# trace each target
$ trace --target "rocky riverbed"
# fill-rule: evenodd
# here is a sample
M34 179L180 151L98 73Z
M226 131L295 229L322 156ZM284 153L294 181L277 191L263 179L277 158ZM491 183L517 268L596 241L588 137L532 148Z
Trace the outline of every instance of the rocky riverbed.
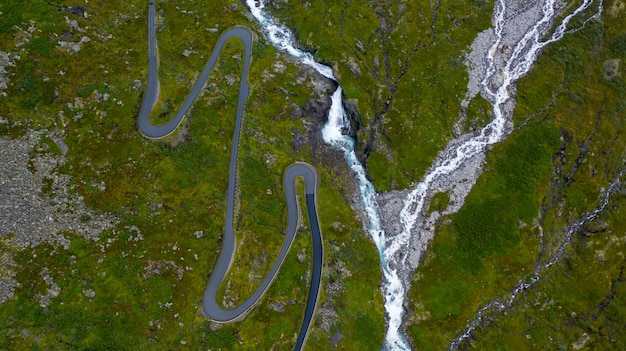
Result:
M406 292L410 289L412 274L418 266L421 258L434 234L436 222L445 215L457 212L463 204L466 197L482 172L485 154L492 144L506 138L513 131L513 112L515 105L515 81L530 70L536 56L536 50L540 50L545 44L535 42L548 33L553 26L555 17L563 10L560 4L551 5L543 1L529 1L519 2L503 0L495 4L493 27L479 34L471 46L471 52L465 57L469 76L468 89L460 114L460 120L455 127L456 139L448 144L435 160L423 180L412 189L380 194L378 200L381 217L386 234L387 247L395 247L389 266L397 271ZM461 135L461 125L470 101L479 94L494 105L494 121L499 121L478 131ZM430 200L438 192L448 193L450 200L444 211L429 211ZM548 15L545 5L554 11L554 16ZM538 38L526 34L534 31ZM404 310L411 311L406 301Z

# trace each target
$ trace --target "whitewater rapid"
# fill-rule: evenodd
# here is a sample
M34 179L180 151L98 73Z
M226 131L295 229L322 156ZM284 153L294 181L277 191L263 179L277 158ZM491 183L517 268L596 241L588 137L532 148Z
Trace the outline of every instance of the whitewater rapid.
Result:
M343 105L342 87L339 85L331 97L331 105L328 116L328 121L322 130L324 141L342 151L350 168L355 172L363 207L367 213L367 221L364 225L367 232L375 243L379 254L384 280L383 288L384 306L388 320L388 326L385 343L392 349L403 350L411 350L404 337L399 331L402 322L403 310L403 297L405 293L403 284L396 271L390 267L386 259L385 236L377 205L375 188L367 178L365 170L357 158L354 148L354 141L350 136L341 134L342 128L347 127L346 114ZM325 77L339 83L332 73L332 68L317 62L310 53L302 51L294 46L295 40L293 33L285 26L277 23L270 14L265 11L263 1L253 0L246 0L246 3L254 17L267 32L267 37L274 46L299 59L302 63L315 69ZM258 8L255 3L259 4Z
M540 40L550 28L552 23L557 15L555 7L560 4L560 0L547 0L542 8L542 18L533 25L531 29L515 46L504 67L500 68L496 56L501 46L505 26L506 0L499 0L494 6L494 32L496 39L490 48L487 57L487 70L481 84L483 92L493 105L493 120L483 128L478 135L451 149L446 148L445 156L439 158L436 164L430 168L420 183L415 186L408 196L404 207L401 213L401 221L404 229L402 235L397 237L396 242L388 248L390 258L409 241L411 231L414 227L425 202L427 191L434 181L455 171L467 160L480 153L484 153L487 147L500 141L509 134L506 127L511 121L508 111L512 111L512 106L506 104L513 98L511 92L517 80L528 73L540 52L545 46L562 38L565 33L567 25L574 16L587 9L594 0L586 0L572 13L565 18L548 40ZM494 91L493 85L495 80L501 82Z
M410 244L412 233L424 218L420 216L433 189L440 181L459 171L467 160L483 155L488 147L506 138L511 131L515 85L516 81L530 70L541 50L547 45L561 39L566 32L567 25L572 18L589 7L594 0L586 0L562 20L546 41L542 40L552 27L562 4L561 0L545 0L537 20L529 28L526 34L513 44L509 55L502 57L501 51L507 28L506 0L498 0L494 6L493 23L494 40L485 57L485 69L481 84L481 91L493 106L493 120L476 135L470 137L466 135L448 144L420 182L409 192L400 215L402 232L392 237L386 237L379 214L375 188L367 179L365 171L356 156L354 149L354 139L341 133L341 129L348 126L343 105L342 89L340 85L331 97L332 102L328 117L328 122L322 131L324 141L341 150L349 166L356 173L362 204L368 215L365 228L377 247L384 279L383 286L384 306L387 319L387 329L383 349L396 350L410 350L410 346L401 331L404 313L403 305L409 282L404 282L399 270L407 266L407 255L401 254ZM263 0L245 0L252 14L266 31L269 41L276 47L299 59L302 63L315 69L324 76L337 82L331 67L316 62L312 55L295 47L295 37L287 27L278 23L264 9ZM470 190L461 194L461 202Z
M564 238L557 250L555 255L545 264L540 264L538 258L532 275L520 280L518 284L513 288L507 299L491 301L479 309L475 317L464 332L458 337L452 341L449 347L449 351L457 351L463 341L470 337L473 332L484 320L483 318L485 313L490 310L498 310L503 311L511 307L520 293L530 288L539 282L542 272L557 263L565 255L565 250L571 242L574 234L580 231L586 223L591 222L599 216L609 203L611 195L616 192L623 191L621 188L621 179L626 173L626 169L622 169L618 174L615 180L611 182L608 188L604 193L600 204L591 212L583 216L566 228ZM541 237L543 238L542 228L540 228Z
M564 4L559 0L546 0L538 13L538 18L518 42L504 44L506 34L511 35L511 18L507 17L507 0L498 0L494 6L493 25L493 34L495 39L489 49L485 58L485 72L481 84L481 91L492 105L493 119L476 135L460 143L460 138L450 143L439 156L423 178L408 195L400 215L402 226L402 233L396 236L387 246L384 259L388 261L394 261L395 266L405 266L406 255L396 255L409 245L413 229L422 225L425 219L421 214L425 207L427 199L437 185L458 171L465 162L477 156L483 156L487 147L503 140L510 134L512 123L512 115L515 104L514 95L516 81L529 72L542 49L546 46L561 39L567 31L567 26L573 17L586 10L594 0L586 0L565 17L546 40L542 40L554 25L556 17L560 15L559 8ZM462 201L469 191L467 191L455 200ZM508 55L504 53L508 47L513 47ZM600 1L599 9L601 12L602 5Z

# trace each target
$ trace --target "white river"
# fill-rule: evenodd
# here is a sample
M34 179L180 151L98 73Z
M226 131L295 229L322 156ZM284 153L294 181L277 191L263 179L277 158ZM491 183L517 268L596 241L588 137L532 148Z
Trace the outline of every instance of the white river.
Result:
M397 267L405 267L407 255L396 255L406 250L412 237L412 232L420 218L419 214L426 204L426 199L437 181L457 171L467 160L484 153L487 147L504 139L508 134L506 126L512 123L511 105L515 83L521 77L528 73L540 52L545 46L562 38L567 31L567 25L574 16L587 9L595 1L586 0L566 16L547 39L543 40L559 13L560 0L545 0L537 20L523 37L512 48L510 55L502 62L497 58L506 30L506 0L498 0L494 6L493 27L495 39L487 54L485 75L482 80L482 91L493 105L493 120L477 134L461 143L451 142L417 185L410 191L400 215L403 231L392 238L386 238L379 215L375 189L367 179L365 172L354 151L354 141L347 135L342 135L341 128L347 125L342 98L342 89L340 85L332 96L332 104L329 112L327 125L322 130L324 140L329 144L343 151L346 161L356 173L363 207L367 210L368 218L365 227L378 249L383 276L384 306L387 318L387 328L383 350L411 350L410 346L401 330L404 314L403 305L407 289L399 275ZM252 14L266 31L268 39L276 47L299 59L302 63L315 69L325 77L337 81L330 67L316 62L312 55L295 47L295 37L287 27L276 22L264 8L263 0L245 0ZM261 4L257 8L255 2Z

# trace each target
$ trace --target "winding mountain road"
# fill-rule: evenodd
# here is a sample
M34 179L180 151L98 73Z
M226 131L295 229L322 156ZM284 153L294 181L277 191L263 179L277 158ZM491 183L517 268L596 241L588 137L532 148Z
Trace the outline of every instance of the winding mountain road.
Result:
M138 119L139 130L146 138L157 139L163 138L174 132L197 97L204 87L225 43L232 38L239 38L244 46L245 54L240 86L234 134L230 160L226 215L221 252L204 294L202 309L207 317L218 322L229 322L239 320L260 300L271 284L282 264L295 238L298 225L299 208L295 192L295 179L301 176L305 182L305 195L313 247L313 270L311 276L310 289L302 325L296 344L295 350L301 350L307 337L318 300L322 273L323 251L320 227L318 222L316 198L319 177L315 168L306 163L295 163L286 170L284 176L284 188L288 211L287 233L277 259L260 286L250 297L237 307L231 310L222 309L216 302L217 290L224 280L235 257L236 240L234 226L234 209L238 150L244 107L250 89L247 81L252 43L252 32L247 27L234 27L222 33L196 84L172 120L163 125L153 125L148 119L159 97L158 62L156 43L156 15L154 1L150 1L148 21L149 45L149 66L148 81Z

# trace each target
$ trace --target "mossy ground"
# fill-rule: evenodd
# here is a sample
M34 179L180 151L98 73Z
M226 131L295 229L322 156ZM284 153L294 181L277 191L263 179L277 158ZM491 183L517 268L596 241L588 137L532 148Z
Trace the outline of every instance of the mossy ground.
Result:
M236 40L227 44L205 94L198 99L183 125L185 132L163 141L147 141L135 128L143 89L135 81L145 84L147 73L147 36L146 21L148 1L110 1L85 3L89 18L75 15L58 7L76 5L69 2L32 2L14 23L0 23L7 28L0 33L3 48L12 49L19 38L13 24L26 28L33 19L37 30L21 53L7 98L0 99L0 107L10 124L1 133L18 138L29 129L63 130L69 150L66 162L58 171L72 176L71 188L93 208L117 214L122 224L101 234L96 242L73 236L68 251L46 245L21 250L13 257L20 267L17 278L21 285L14 300L0 306L0 348L17 349L242 349L292 349L305 306L309 257L300 263L298 252L310 255L309 235L303 230L267 295L244 321L211 329L208 321L200 316L200 303L207 279L219 253L225 206L227 173L240 71L241 46ZM286 107L316 98L306 86L294 83L300 69L283 58L261 38L255 42L249 78L252 93L248 100L239 158L240 208L236 224L240 246L228 283L243 299L258 286L256 276L266 274L282 241L286 215L282 189L282 172L293 161L313 161L310 146L296 153L291 146L293 130L305 133L304 120L292 120ZM376 253L347 204L343 185L336 175L346 171L317 161L321 179L319 214L326 247L324 271L334 272L331 263L341 259L352 274L343 280L344 289L331 299L339 318L332 331L344 334L338 347L366 349L381 344L384 330L381 296L376 293L381 280ZM205 62L219 33L234 25L256 26L239 10L232 10L233 1L194 2L158 2L161 97L153 120L164 121L178 108ZM63 17L76 21L85 32L74 31L73 42L85 35L92 39L73 55L56 46L57 36L72 29ZM62 292L46 307L39 306L37 295L48 288L39 273L46 267ZM330 349L329 335L316 322L308 341L309 349ZM270 69L275 60L282 60L287 69L280 74ZM269 304L289 302L282 313L271 309ZM16 3L2 3L0 10L8 14ZM160 274L149 274L150 265L160 264ZM92 299L83 295L88 288L97 293ZM185 48L194 51L188 58L181 55ZM94 91L111 96L104 102ZM275 76L269 80L262 77L267 70ZM201 230L205 235L199 239L193 234ZM321 302L331 298L322 292Z
M495 299L507 300L507 295L519 281L530 278L536 262L546 262L563 240L565 227L598 206L603 191L624 167L624 142L626 81L623 76L609 78L603 71L607 61L623 56L617 43L625 36L624 15L605 11L601 22L589 22L585 29L567 35L542 53L530 74L519 81L517 93L518 101L514 117L517 130L488 154L485 171L458 213L442 221L427 257L416 273L410 296L416 310L408 330L417 349L447 349L451 341L465 329L480 307ZM619 330L623 324L623 258L619 248L624 238L623 194L615 194L603 214L575 235L562 260L544 272L539 283L521 294L511 309L504 313L489 312L471 339L462 344L462 349L554 349L574 347L577 343L591 349L620 349L624 342L623 334ZM607 2L604 7L609 10L615 3ZM545 241L539 239L542 231Z
M296 32L298 41L308 48L314 50L316 58L322 62L332 63L347 98L357 100L362 123L358 136L358 152L366 158L367 169L377 190L404 189L420 179L439 151L453 138L452 128L459 117L460 103L465 94L467 83L467 71L463 62L465 53L478 33L488 28L491 23L492 3L487 1L450 2L444 1L374 1L342 1L290 2L274 1L279 5L268 9Z
M0 109L10 125L0 125L0 134L19 138L29 128L64 131L70 150L61 172L71 174L73 189L97 210L114 212L123 220L119 227L102 233L95 243L74 236L68 250L42 245L17 252L13 257L21 267L16 278L22 283L15 300L0 306L0 347L10 349L167 349L184 348L241 349L291 349L302 314L310 250L306 234L298 237L282 271L264 299L244 321L213 330L199 314L199 302L209 273L217 257L224 215L226 180L240 66L238 42L228 44L206 94L199 99L186 122L186 133L160 143L143 139L134 126L142 90L135 87L135 80L145 82L147 72L146 1L109 1L87 5L88 19L59 10L64 1L4 1L0 20L0 42L7 51L26 35L12 26L27 28L34 19L37 30L22 51L7 98L0 98ZM486 169L460 212L443 220L414 280L408 333L417 349L444 349L483 305L506 294L532 271L540 251L540 227L549 253L559 244L566 226L598 205L600 192L624 165L624 145L626 28L620 0L607 1L601 23L593 22L545 49L532 72L518 83L515 126L523 126L488 154ZM358 134L360 154L368 154L367 167L378 190L401 189L418 180L451 136L467 80L462 58L476 34L490 26L491 1L378 3L348 2L282 3L271 11L296 30L300 43L316 51L316 58L334 65L347 97L356 99L364 123ZM616 194L602 216L575 237L564 259L544 273L541 282L520 296L507 315L490 315L494 322L481 325L470 345L480 349L527 349L568 347L589 337L586 346L595 349L623 349L624 293L623 279L624 197ZM261 39L255 43L250 78L251 87L240 154L241 206L237 224L239 242L244 243L228 281L243 300L259 284L256 277L266 272L281 243L285 214L280 188L283 169L294 160L312 161L311 147L297 153L290 147L292 131L305 131L301 120L292 120L285 106L301 104L314 96L293 80L299 69L285 59L286 72L273 72L271 66L281 56ZM317 162L322 184L319 202L329 280L343 277L343 289L337 297L322 292L322 300L331 299L339 320L327 334L318 321L308 341L308 349L332 349L328 336L341 332L338 349L380 349L384 328L377 253L346 204L342 170ZM236 24L258 28L228 1L158 3L162 98L154 120L166 120L182 102L220 32ZM71 29L63 17L76 20L92 40L72 55L56 47L57 36ZM48 289L40 274L46 266L62 293L46 308L39 306L37 296ZM471 102L466 127L480 126L488 116L482 100ZM165 264L160 275L145 275L151 261ZM344 262L351 275L338 275L330 262ZM108 101L95 102L94 90L112 95ZM430 207L437 209L448 200L442 193ZM285 303L285 312L275 312L270 303ZM82 295L87 288L97 292L93 300ZM103 42L94 33L114 36ZM186 48L193 51L189 58L180 55ZM205 235L199 239L193 234L200 229ZM86 107L76 108L78 96Z
M507 141L495 146L488 155L485 172L459 212L441 221L437 234L415 278L410 294L411 310L408 331L417 349L443 349L457 336L480 307L507 292L532 271L540 251L540 223L549 250L553 250L567 225L597 205L601 191L624 165L624 75L615 73L615 64L606 63L617 58L623 65L625 33L619 1L606 3L602 23L589 22L584 30L566 35L565 39L547 48L530 74L519 82L514 122L518 128ZM275 1L270 10L296 31L299 42L315 51L317 59L332 63L348 98L357 99L362 122L359 134L359 151L367 156L366 167L378 191L407 187L420 178L435 156L452 136L452 125L456 122L467 79L461 58L476 34L490 26L492 2L439 3L428 2L370 3L353 1L304 3ZM545 339L530 337L530 344L516 344L502 333L497 321L483 328L493 338L480 343L481 350L546 343ZM470 104L463 129L481 127L491 118L488 103L478 96ZM599 278L606 281L596 295L607 296L608 276L600 274L561 288L571 291L582 285L593 291ZM527 320L533 316L531 312L515 320L520 324L504 327L522 334ZM594 12L594 7L574 20L571 26L578 26ZM594 299L587 295L579 297L581 305L592 306ZM560 265L544 279L552 284L552 275L558 276L564 268ZM447 199L442 193L431 206L434 211ZM575 338L571 332L561 331L561 341Z

